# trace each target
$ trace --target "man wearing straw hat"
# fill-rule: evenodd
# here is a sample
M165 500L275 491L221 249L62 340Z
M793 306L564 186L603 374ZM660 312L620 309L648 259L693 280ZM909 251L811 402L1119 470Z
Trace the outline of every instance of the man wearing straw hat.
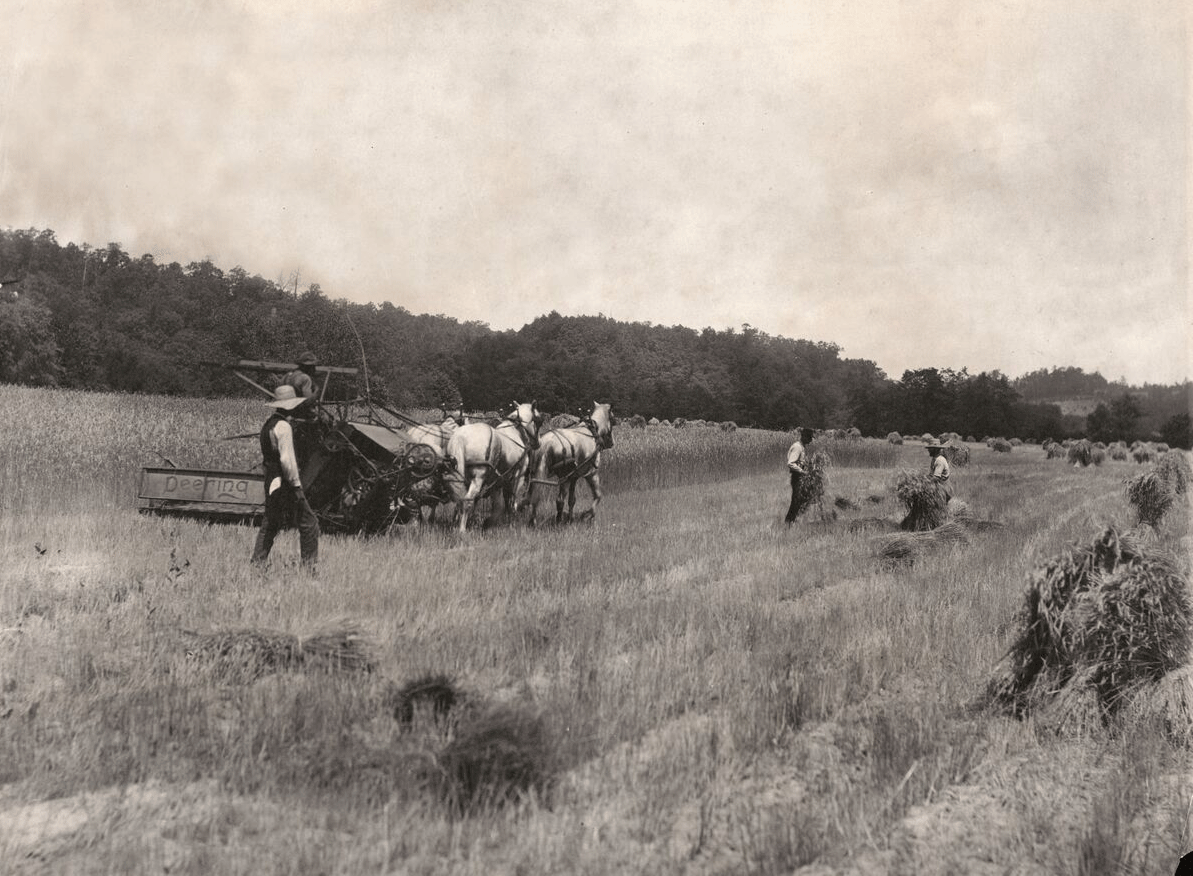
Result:
M291 421L296 411L309 400L300 396L290 384L283 384L276 389L274 398L266 403L273 411L260 431L260 442L263 456L266 492L264 513L251 558L253 565L265 565L278 532L291 525L298 525L301 561L304 568L313 573L316 567L320 532L317 519L303 492Z
M791 501L784 521L789 525L793 523L802 509L800 505L799 493L802 479L807 473L806 465L807 461L806 446L813 442L814 432L809 428L800 428L800 437L790 447L787 454L787 467L790 474L791 496Z
M931 443L927 447L930 457L930 475L939 490L943 495L946 502L951 498L951 489L947 484L950 474L950 466L947 458L943 452L944 445L937 443Z

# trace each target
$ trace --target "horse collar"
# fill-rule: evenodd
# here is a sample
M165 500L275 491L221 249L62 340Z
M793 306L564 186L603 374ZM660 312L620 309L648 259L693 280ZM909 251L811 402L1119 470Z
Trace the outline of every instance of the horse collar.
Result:
M600 433L599 427L592 417L586 417L582 422L587 428L600 449L606 449L611 445L607 437L603 437Z
M537 445L537 440L530 433L527 427L514 415L510 415L505 419L514 425L522 439L525 447L529 448Z

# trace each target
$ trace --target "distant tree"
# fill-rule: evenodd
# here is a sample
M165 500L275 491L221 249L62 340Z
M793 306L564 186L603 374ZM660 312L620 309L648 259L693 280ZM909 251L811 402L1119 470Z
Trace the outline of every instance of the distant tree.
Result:
M1110 410L1112 426L1115 435L1118 440L1130 441L1137 437L1137 424L1142 414L1141 408L1137 400L1129 393L1124 393L1110 404Z
M1119 440L1131 442L1137 435L1137 423L1142 412L1139 404L1130 393L1124 393L1109 404L1101 403L1086 417L1086 432L1090 440L1108 442Z
M1189 413L1183 413L1173 416L1164 423L1160 430L1161 440L1173 447L1185 449L1193 449L1193 427Z
M36 385L57 385L60 371L59 358L60 351L52 327L52 312L29 295L19 295L14 299L0 302L0 381Z
M1086 418L1086 435L1090 440L1108 442L1117 440L1114 434L1113 417L1108 406L1104 403L1100 403Z

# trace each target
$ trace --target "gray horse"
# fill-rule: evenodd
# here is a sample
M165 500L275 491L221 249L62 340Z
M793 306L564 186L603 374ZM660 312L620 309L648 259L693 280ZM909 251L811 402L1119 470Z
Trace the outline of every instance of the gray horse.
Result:
M446 452L456 465L455 473L445 476L459 511L459 531L463 533L475 502L500 488L503 494L505 507L511 515L517 511L517 498L525 487L529 474L533 452L538 443L538 433L543 419L534 402L519 404L515 402L514 410L495 426L484 423L470 423L458 428L449 436Z
M542 435L535 455L534 474L531 482L529 524L535 526L538 506L543 489L558 485L556 522L572 519L576 502L576 485L581 478L586 481L592 496L592 506L584 515L593 519L601 500L599 471L600 451L613 446L611 405L594 402L593 410L587 418L574 425L549 430ZM564 510L566 493L567 513Z

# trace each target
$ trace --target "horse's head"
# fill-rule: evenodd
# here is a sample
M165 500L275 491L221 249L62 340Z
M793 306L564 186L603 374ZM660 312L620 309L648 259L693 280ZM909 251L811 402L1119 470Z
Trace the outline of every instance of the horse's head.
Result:
M611 410L611 405L594 402L593 410L588 419L593 424L595 437L599 446L604 449L611 448L613 444L612 428L614 420Z
M513 409L505 418L518 426L520 431L526 436L527 444L530 448L537 448L539 431L545 417L546 416L537 409L536 402L524 403L518 403L515 400Z

